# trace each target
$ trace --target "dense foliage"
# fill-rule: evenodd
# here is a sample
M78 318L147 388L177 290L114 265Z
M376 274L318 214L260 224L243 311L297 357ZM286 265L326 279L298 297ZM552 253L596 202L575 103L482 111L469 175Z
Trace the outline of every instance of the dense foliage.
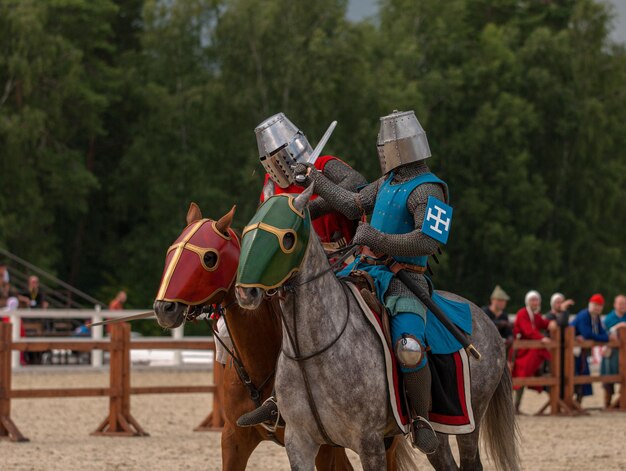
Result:
M345 18L346 0L293 1L289 0L47 0L0 0L0 246L50 270L82 289L104 299L123 286L129 293L129 306L148 307L158 286L166 248L182 229L189 201L197 201L207 216L217 218L237 203L237 225L242 226L254 212L262 179L252 128L267 116L282 110L315 142L332 119L340 123L327 148L373 179L379 174L375 145L379 117L395 109L415 109L429 136L433 157L429 163L450 184L455 220L445 258L435 268L437 285L482 302L497 282L513 295L518 306L526 289L536 288L546 295L560 289L583 305L588 294L599 290L609 296L626 289L626 191L626 52L609 40L611 17L605 3L589 0L520 1L516 0L382 0L379 19L354 23Z

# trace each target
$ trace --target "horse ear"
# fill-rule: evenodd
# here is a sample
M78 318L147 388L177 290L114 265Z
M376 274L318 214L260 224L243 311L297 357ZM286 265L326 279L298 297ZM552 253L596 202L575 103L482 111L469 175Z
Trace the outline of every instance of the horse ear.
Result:
M228 230L232 223L236 208L236 205L234 205L229 212L220 218L216 223L216 229L223 234L227 234Z
M297 211L301 212L308 206L310 199L313 194L314 190L314 185L312 182L303 192L294 199L293 204Z
M196 203L195 202L191 202L186 218L186 221L188 225L193 223L194 222L199 220L202 219L202 215L200 209Z

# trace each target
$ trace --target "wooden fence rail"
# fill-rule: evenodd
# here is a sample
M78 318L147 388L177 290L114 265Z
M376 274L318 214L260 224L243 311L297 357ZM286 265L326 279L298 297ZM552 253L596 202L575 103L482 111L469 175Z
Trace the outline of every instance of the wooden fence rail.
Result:
M110 340L69 339L35 340L13 342L11 337L12 331L11 323L0 323L0 438L7 438L13 441L28 441L11 419L11 399L65 397L109 397L109 412L92 434L98 436L143 436L148 435L131 414L130 405L130 394L213 393L213 410L195 430L199 431L212 430L220 430L223 426L221 399L218 390L218 386L221 376L221 368L214 369L214 384L206 386L160 386L130 387L130 349L196 349L207 350L216 348L213 340L199 340L195 339L181 340L131 340L129 323L112 324ZM109 388L65 388L43 389L12 389L11 351L45 351L52 349L67 349L79 351L89 351L98 349L110 351Z
M571 415L584 412L580 404L574 399L575 385L593 383L620 383L619 411L626 411L626 332L620 328L618 339L612 339L608 342L601 342L575 339L575 327L569 326L562 330L558 328L550 332L550 342L535 340L515 340L513 344L513 350L524 349L548 349L551 353L551 358L549 362L549 374L541 376L525 378L513 378L514 387L528 386L533 387L548 387L549 400L535 415L541 415L549 406L551 415ZM615 375L576 375L574 350L576 347L589 349L598 346L606 346L619 350L619 373Z
M11 418L11 399L65 397L109 397L109 411L105 418L92 434L111 436L141 436L147 434L132 415L130 408L130 394L213 393L213 410L195 430L221 430L223 424L221 400L218 386L221 380L221 368L214 368L214 384L206 386L158 386L130 387L130 349L215 349L213 340L131 340L129 323L112 324L110 340L67 339L12 342L12 327L10 323L0 323L0 438L7 438L13 441L27 441ZM547 349L551 351L550 374L545 376L513 379L513 386L545 387L549 389L549 400L537 414L543 413L549 406L552 415L563 414L572 414L582 409L573 397L575 385L595 382L606 383L619 383L621 387L619 409L626 412L626 332L620 331L619 339L606 343L575 340L573 327L567 327L562 338L560 329L552 331L549 342L534 340L515 340L512 349ZM12 389L11 351L42 351L59 348L80 351L89 351L98 349L110 351L109 388ZM574 347L591 348L600 344L619 349L619 374L603 376L593 375L576 377L574 365ZM564 387L560 388L562 375L564 379Z

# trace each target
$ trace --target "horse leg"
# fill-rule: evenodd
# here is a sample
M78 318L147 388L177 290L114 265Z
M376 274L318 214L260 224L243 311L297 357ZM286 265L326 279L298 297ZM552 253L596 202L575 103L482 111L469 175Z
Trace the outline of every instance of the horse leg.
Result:
M285 432L285 446L292 471L315 471L315 460L320 446L312 440L310 436L299 434L291 427L286 427Z
M426 456L435 470L440 471L458 471L459 469L452 454L449 443L448 436L443 434L437 434L439 444L435 453Z
M248 428L244 429L236 427L232 424L226 423L222 433L221 441L222 455L222 469L225 471L245 471L249 457L261 440L261 438L256 430L252 428Z
M368 437L363 440L358 451L359 457L362 465L363 471L378 471L386 469L386 459L384 442L377 434L376 436Z
M320 448L316 458L316 469L319 471L352 471L353 468L347 456L344 448L337 448L326 445L322 445Z
M480 458L478 441L479 443L479 428L477 425L475 429L471 434L457 435L456 439L459 448L460 462L460 471L482 471L483 467Z

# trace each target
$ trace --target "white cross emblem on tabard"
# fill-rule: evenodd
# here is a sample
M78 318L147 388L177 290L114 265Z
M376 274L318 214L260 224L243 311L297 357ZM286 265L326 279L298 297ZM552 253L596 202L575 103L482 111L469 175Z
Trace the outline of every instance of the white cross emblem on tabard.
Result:
M426 212L422 226L422 232L432 238L443 244L447 243L451 224L453 208L440 200L432 196L429 196Z
M433 215L433 208L428 208L428 213L426 219L428 221L434 220L435 224L430 226L430 228L439 234L443 234L443 231L438 227L442 224L444 226L444 230L448 233L451 218L442 218L442 214L444 215L447 213L446 210L435 204L434 209L437 213L437 215Z

